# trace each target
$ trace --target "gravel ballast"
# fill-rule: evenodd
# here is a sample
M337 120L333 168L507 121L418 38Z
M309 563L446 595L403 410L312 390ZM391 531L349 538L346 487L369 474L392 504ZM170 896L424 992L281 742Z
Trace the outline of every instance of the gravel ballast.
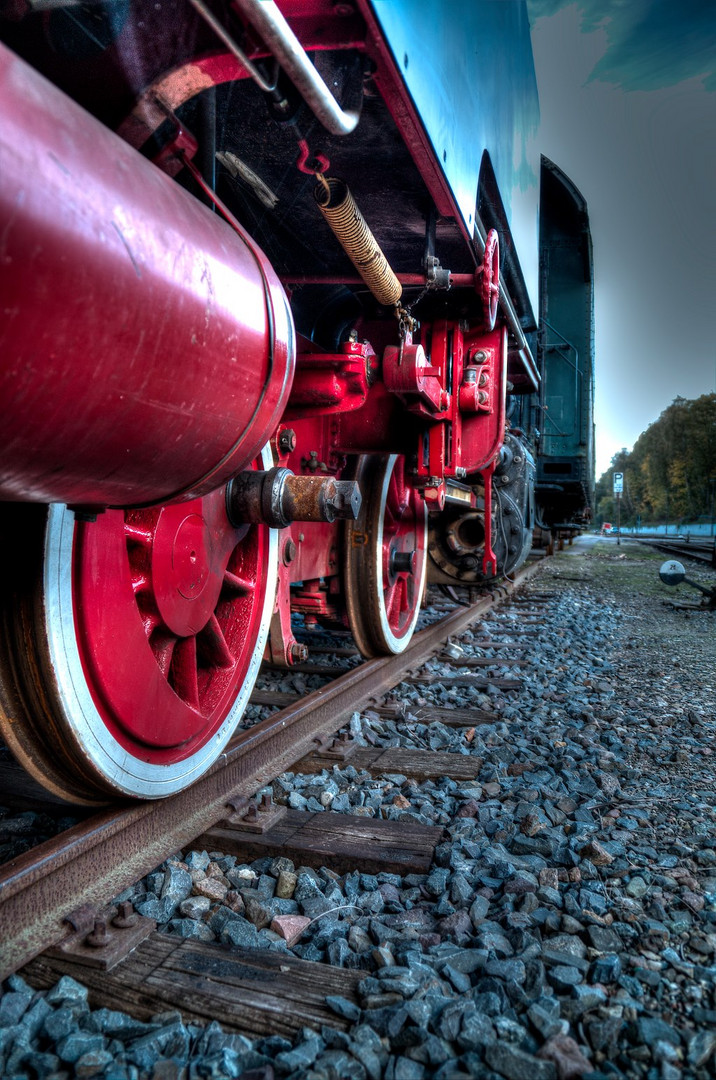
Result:
M349 1026L347 1030L303 1031L292 1041L275 1037L254 1042L212 1026L203 1030L168 1012L146 1023L88 1005L85 989L65 977L52 991L35 993L17 976L7 982L0 1003L0 1074L5 1077L101 1077L119 1079L240 1076L270 1066L277 1077L410 1080L473 1076L525 1080L613 1077L699 1080L716 1074L716 853L715 772L716 614L675 610L664 603L675 596L657 581L661 557L633 543L587 538L546 565L527 591L543 614L518 641L527 667L509 665L516 653L474 643L505 642L526 617L520 603L497 609L455 643L469 657L494 655L503 666L492 675L521 679L518 690L468 689L440 681L468 670L458 659L429 662L430 684L401 684L389 697L399 711L394 719L370 710L352 717L350 730L361 745L449 751L475 759L475 781L418 780L395 774L373 777L347 764L318 775L283 774L273 785L274 798L294 808L416 821L445 829L428 874L337 874L267 857L246 865L218 852L182 852L123 895L168 933L231 946L262 947L365 972L356 1003L337 996L326 1001ZM469 729L419 723L413 711L430 706L485 709L498 719ZM710 584L714 574L690 569L689 575ZM286 926L304 927L293 945Z

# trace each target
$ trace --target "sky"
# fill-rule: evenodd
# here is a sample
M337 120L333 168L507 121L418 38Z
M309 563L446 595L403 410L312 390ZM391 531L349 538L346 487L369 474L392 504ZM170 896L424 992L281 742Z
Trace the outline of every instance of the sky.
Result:
M631 448L638 437L677 396L694 398L716 389L716 4L707 0L528 0L541 112L539 149L568 174L587 200L594 246L596 386L595 391L596 477L608 469L613 455L623 447Z

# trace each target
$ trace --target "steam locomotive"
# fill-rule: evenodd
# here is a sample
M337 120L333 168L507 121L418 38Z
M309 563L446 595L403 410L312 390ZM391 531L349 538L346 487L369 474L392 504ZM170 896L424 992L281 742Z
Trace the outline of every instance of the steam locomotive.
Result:
M7 745L40 783L69 800L90 803L120 797L158 798L191 784L221 754L242 716L264 655L287 668L307 655L293 627L348 627L365 657L402 652L414 632L427 579L452 587L486 585L524 562L537 525L578 525L589 513L592 478L592 260L585 200L556 166L535 156L538 107L525 4L517 0L457 4L414 0L4 0L0 5L0 251L3 430L0 726Z

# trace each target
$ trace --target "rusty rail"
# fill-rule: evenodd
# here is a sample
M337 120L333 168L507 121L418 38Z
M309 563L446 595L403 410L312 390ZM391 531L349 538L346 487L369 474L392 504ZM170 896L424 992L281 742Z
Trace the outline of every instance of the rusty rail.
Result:
M0 980L45 950L70 934L69 917L86 905L98 909L169 856L223 819L260 788L314 749L317 740L332 734L344 724L346 714L370 702L397 684L406 671L424 663L451 635L459 633L531 577L541 565L539 561L521 570L514 583L503 584L472 606L459 609L415 635L408 649L402 655L369 660L332 682L238 735L212 769L191 787L161 801L139 803L108 809L0 867Z
M623 533L622 538L637 540L641 544L649 546L668 555L676 554L702 564L716 568L716 541L713 537L671 538L645 537Z

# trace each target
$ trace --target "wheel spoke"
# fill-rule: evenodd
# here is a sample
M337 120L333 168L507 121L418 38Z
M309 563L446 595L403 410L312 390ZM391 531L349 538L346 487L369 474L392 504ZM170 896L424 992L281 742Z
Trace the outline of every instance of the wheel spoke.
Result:
M394 610L396 599L399 599L399 587L400 579L398 578L384 590L384 604L389 623L393 626L394 620Z
M413 575L410 575L405 578L404 584L405 606L405 610L412 610L417 600L418 604L420 602L416 596L416 583Z
M141 599L141 594L148 592L150 588L150 580L147 574L137 573L132 576L132 588L139 603Z
M397 468L394 468L390 479L386 498L385 511L389 510L393 513L393 508L400 508L402 494L400 481L397 475Z
M407 576L402 573L396 583L397 600L395 616L395 625L400 627L401 621L401 615L408 609L409 605L408 599Z
M173 655L178 639L176 636L164 634L159 632L152 635L150 644L159 668L162 674L165 678L169 677Z
M124 531L126 540L147 547L151 545L153 534L151 527L134 521L129 521L125 520L124 527Z
M141 611L140 607L140 613L146 636L149 640L161 626L161 620L157 613L153 611Z
M384 539L393 535L396 530L398 525L398 521L395 516L391 507L387 501L384 508L383 521L384 519Z
M247 578L244 578L229 571L225 570L223 577L222 592L229 595L238 596L247 596L252 594L255 589L255 582Z
M210 666L222 668L231 668L237 662L229 647L216 615L212 615L209 621L199 634L197 640L198 654L202 662Z
M197 665L197 644L195 636L179 639L175 647L170 672L170 681L177 695L191 708L197 712L200 712L199 703L198 672Z

